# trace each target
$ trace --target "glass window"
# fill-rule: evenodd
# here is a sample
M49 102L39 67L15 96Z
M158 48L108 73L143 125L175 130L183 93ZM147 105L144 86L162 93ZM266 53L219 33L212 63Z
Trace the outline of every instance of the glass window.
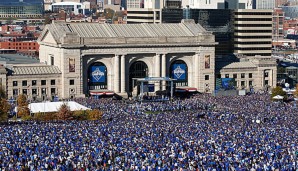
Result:
M42 88L41 91L41 92L43 95L46 94L46 88Z
M252 78L252 73L249 73L249 78Z
M22 81L22 86L27 86L27 81L25 80Z
M209 80L209 75L205 75L205 80Z
M69 85L74 85L74 80L72 79L73 80L69 80Z
M249 86L252 86L253 85L253 81L249 81Z
M241 81L241 86L245 86L245 81Z
M233 78L237 78L237 74L233 74Z
M36 95L37 93L37 89L32 89L32 95Z
M241 73L241 78L245 78L245 73Z
M18 89L13 89L13 95L16 96L18 95Z
M32 86L36 86L37 81L36 80L32 80Z
M229 78L229 74L225 74L225 78Z
M22 92L23 94L27 95L27 89L23 89Z
M13 81L13 86L18 86L18 82L17 81Z
M41 85L46 85L46 80L41 80Z
M267 72L265 72L265 77L268 77L269 75L269 73Z
M51 88L51 94L55 94L56 92L56 88Z
M55 80L51 80L51 85L55 85Z
M268 85L269 83L269 81L267 80L265 80L265 85Z

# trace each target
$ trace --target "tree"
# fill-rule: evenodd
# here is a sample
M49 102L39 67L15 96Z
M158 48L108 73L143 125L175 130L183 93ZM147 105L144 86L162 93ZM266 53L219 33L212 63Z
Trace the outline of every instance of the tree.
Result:
M288 99L287 98L287 93L284 91L283 91L282 87L278 86L272 89L271 99L273 99L273 97L279 95L284 97L284 100Z
M296 84L296 89L294 93L294 95L297 99L298 97L298 84Z
M63 103L59 109L57 113L57 118L60 120L69 120L73 119L73 112L72 112L67 104Z
M7 121L8 117L8 113L11 107L7 100L3 98L1 98L0 103L0 119L1 123L3 121Z
M17 116L20 117L28 116L30 115L30 111L28 107L28 104L26 95L22 94L20 94L17 98Z
M91 120L101 120L103 116L103 112L98 109L96 109L88 111L88 119Z

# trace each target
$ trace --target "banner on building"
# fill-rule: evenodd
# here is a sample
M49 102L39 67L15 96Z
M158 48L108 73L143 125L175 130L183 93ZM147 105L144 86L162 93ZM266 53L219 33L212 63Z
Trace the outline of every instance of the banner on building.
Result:
M210 55L205 55L205 69L209 69L210 67Z
M75 59L73 58L69 58L69 72L75 72Z
M91 69L91 75L90 79L91 77L91 82L93 82L102 83L106 81L106 67L104 66L92 66Z
M173 65L172 74L172 78L179 80L185 80L186 78L186 64L175 64Z

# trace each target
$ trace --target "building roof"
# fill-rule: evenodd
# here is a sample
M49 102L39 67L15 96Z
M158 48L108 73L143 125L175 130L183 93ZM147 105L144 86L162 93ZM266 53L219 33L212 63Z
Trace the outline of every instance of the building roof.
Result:
M50 32L57 43L61 43L61 38L67 34L76 34L80 38L149 38L180 37L192 37L197 36L207 31L201 26L190 21L186 21L179 23L147 24L149 23L135 24L112 24L104 23L106 24L94 23L72 23L58 22L47 25L38 40L42 41L44 36L49 32Z
M26 64L35 63L39 63L39 60L36 59L26 55L20 54L0 54L0 63L11 64Z
M242 62L234 62L230 64L223 67L223 69L227 69L242 68L256 68L257 66L253 63L249 61L244 61Z
M57 74L61 74L61 72L57 66L45 65L38 65L34 66L30 65L32 66L14 66L11 68L9 68L11 75L40 75Z

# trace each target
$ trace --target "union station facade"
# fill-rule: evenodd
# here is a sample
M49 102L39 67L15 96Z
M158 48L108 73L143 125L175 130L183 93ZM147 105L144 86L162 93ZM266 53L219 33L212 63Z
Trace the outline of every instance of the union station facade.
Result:
M125 96L135 90L135 79L139 78L154 77L165 77L172 78L177 88L188 90L192 89L201 92L213 92L215 84L215 46L216 44L214 36L199 25L195 24L192 20L185 20L177 24L137 24L121 25L90 23L73 23L55 22L46 26L38 41L40 45L40 62L45 63L46 65L58 67L61 73L59 92L58 96L61 98L84 97L87 95L99 94L103 92L110 92ZM154 82L154 91L162 90L166 90L168 87L166 83L162 82Z

